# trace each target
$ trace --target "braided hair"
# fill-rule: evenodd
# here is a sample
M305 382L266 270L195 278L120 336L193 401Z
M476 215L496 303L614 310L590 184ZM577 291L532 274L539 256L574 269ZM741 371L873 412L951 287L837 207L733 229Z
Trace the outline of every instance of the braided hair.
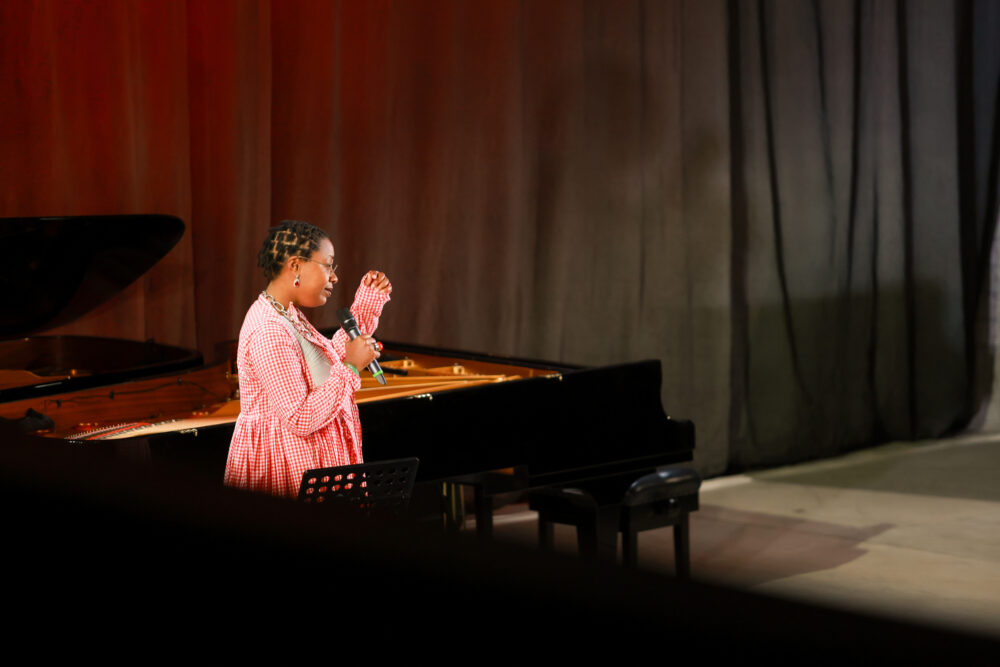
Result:
M299 256L308 258L317 250L322 240L330 238L323 230L307 222L292 220L283 220L280 224L270 229L258 254L258 265L262 268L266 279L273 280L281 273L285 263L290 257Z

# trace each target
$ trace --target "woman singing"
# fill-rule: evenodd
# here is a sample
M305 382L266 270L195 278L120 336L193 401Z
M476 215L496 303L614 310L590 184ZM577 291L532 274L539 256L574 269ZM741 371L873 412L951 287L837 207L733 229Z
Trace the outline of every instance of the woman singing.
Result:
M392 288L384 273L370 270L362 279L351 308L363 335L351 341L341 329L329 340L319 333L297 308L324 306L338 280L332 243L324 231L306 222L284 221L269 231L257 259L269 283L246 314L240 334L237 354L241 408L230 447L225 475L226 485L295 498L304 471L308 469L362 463L361 429L354 394L362 384L358 372L379 356L372 334Z

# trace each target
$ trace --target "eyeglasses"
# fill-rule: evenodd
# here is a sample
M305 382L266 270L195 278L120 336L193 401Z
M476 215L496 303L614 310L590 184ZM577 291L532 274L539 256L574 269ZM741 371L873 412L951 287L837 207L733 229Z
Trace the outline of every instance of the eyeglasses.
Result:
M301 259L319 264L326 269L328 273L334 275L339 267L340 266L332 263L325 263L320 261L305 257L298 257Z

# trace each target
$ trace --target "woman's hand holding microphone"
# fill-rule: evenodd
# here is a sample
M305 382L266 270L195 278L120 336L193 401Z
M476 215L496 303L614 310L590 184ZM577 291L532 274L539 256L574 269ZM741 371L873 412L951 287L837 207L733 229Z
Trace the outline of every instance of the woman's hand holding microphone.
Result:
M379 345L371 335L363 334L346 343L344 363L353 365L359 372L370 364L375 359L380 357Z

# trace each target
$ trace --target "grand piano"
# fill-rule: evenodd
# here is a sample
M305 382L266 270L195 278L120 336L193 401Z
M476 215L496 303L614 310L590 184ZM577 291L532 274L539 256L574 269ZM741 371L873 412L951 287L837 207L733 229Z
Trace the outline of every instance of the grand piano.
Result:
M420 458L418 481L427 482L463 478L501 469L517 469L522 486L529 487L635 475L662 465L690 460L695 441L692 422L667 417L660 402L661 370L658 360L588 368L566 364L386 342L382 360L389 379L385 388L366 376L357 395L367 461L412 457ZM140 363L127 372L117 366L118 354L95 353L92 346L82 360L25 369L43 381L8 387L0 397L0 417L18 426L25 437L56 439L153 466L179 467L190 474L221 480L233 427L239 412L238 378L232 361L210 366L193 367L201 361L174 350L162 353L161 363L184 365L181 369ZM140 248L115 248L110 264L152 265L151 241ZM67 297L67 313L57 317L64 322L83 312L84 297ZM162 223L161 243L167 244L173 235L165 216L153 216L146 222ZM58 223L72 234L95 234L94 229L71 229L81 219L65 219ZM109 277L81 279L81 283L106 290ZM73 252L54 253L53 262L73 262ZM26 221L35 232L55 223ZM124 271L115 270L120 285L131 281ZM5 322L6 333L18 333L16 321ZM87 219L82 223L99 227L100 221ZM107 238L125 238L128 234L111 234Z

